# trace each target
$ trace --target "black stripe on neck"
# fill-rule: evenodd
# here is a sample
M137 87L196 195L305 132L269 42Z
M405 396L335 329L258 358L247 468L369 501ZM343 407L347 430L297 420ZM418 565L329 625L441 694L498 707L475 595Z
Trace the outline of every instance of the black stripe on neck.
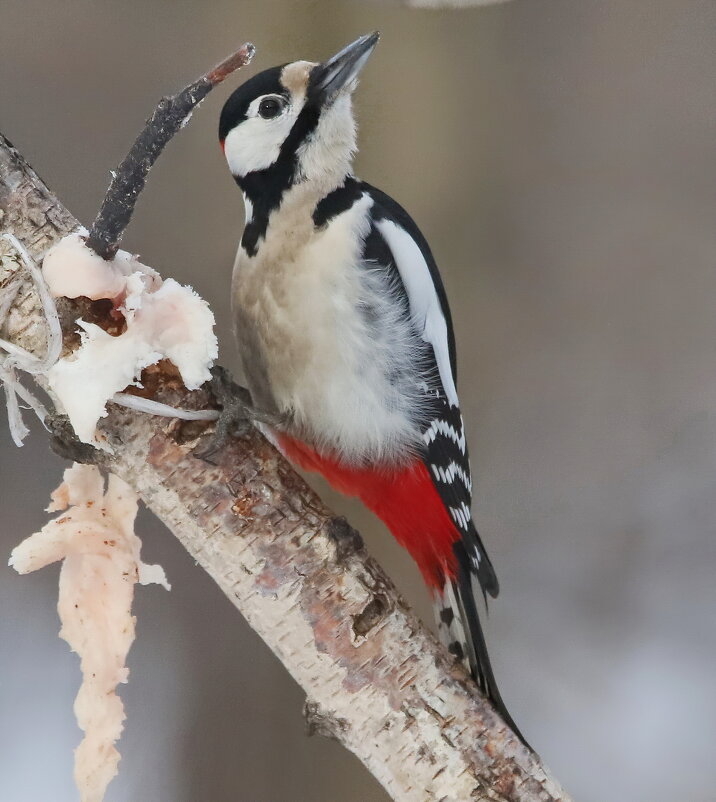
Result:
M297 152L299 147L314 132L320 117L320 107L308 103L301 111L289 134L281 147L278 157L274 163L265 169L249 173L244 176L235 176L236 181L251 203L253 208L252 220L246 225L242 238L241 245L250 257L257 253L259 240L265 237L271 212L280 207L283 195L299 178L297 174L298 160Z
M319 228L325 225L333 218L349 209L359 200L363 193L362 189L358 181L351 176L347 176L342 184L319 201L313 213L314 225Z

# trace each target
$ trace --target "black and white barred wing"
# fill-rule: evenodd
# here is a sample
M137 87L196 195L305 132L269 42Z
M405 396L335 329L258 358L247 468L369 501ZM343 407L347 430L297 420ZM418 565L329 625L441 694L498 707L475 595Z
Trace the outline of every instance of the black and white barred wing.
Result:
M468 571L477 577L482 592L493 597L497 596L499 587L495 571L474 525L471 512L472 486L469 458L462 417L459 407L451 405L443 395L442 402L423 434L426 448L425 462L430 471L433 482L461 537L460 542L456 546L456 556Z
M387 247L404 289L413 322L431 352L434 370L427 369L423 388L430 401L425 407L434 411L422 432L425 445L425 462L437 491L461 536L456 555L477 578L484 594L497 595L498 585L494 570L473 523L471 511L472 486L469 459L456 387L456 361L454 337L448 303L439 273L430 249L420 231L406 212L385 194L371 187L368 192L374 199L372 218L373 227Z
M469 458L456 389L456 370L455 347L449 308L442 283L428 244L408 214L387 195L363 183L362 188L374 201L371 211L371 229L366 241L366 259L396 273L396 280L403 290L409 313L415 328L427 346L431 364L426 366L421 387L426 396L422 433L424 444L423 459L432 481L459 534L453 545L457 568L454 576L446 576L442 592L434 601L440 637L452 653L466 664L479 687L508 724L519 734L500 695L491 665L477 607L475 591L497 596L498 585L494 570L472 521L471 508L472 491Z

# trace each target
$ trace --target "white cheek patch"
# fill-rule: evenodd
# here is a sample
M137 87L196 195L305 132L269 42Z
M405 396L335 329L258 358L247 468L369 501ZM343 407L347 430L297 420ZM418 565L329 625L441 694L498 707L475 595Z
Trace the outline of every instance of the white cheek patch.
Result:
M258 118L252 118L244 121L229 132L224 142L224 151L231 173L237 176L244 176L251 172L267 168L276 161L279 155L281 146L290 128L279 124L285 120L270 121L274 124L269 126L268 121Z
M224 142L224 151L231 173L236 176L244 176L252 172L266 169L277 161L283 143L288 136L302 106L302 102L292 104L280 117L273 119L264 119L258 115L258 107L262 98L256 98L248 108L247 118L229 132Z

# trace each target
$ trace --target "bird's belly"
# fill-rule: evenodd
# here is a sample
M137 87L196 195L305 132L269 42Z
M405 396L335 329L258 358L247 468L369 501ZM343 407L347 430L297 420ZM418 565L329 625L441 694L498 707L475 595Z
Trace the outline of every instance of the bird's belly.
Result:
M237 337L246 381L258 406L287 416L287 431L324 453L331 453L354 464L370 461L400 461L419 447L420 433L416 418L418 381L407 335L397 328L406 324L379 313L366 314L366 289L361 280L361 269L343 264L322 265L313 260L309 265L295 259L281 265L240 265L234 279L234 311ZM309 251L303 259L312 259Z

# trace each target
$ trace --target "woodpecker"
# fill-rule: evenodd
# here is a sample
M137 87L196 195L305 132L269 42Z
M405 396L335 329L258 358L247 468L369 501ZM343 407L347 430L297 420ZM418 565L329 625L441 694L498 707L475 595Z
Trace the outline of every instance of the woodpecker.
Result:
M351 103L358 76L378 42L377 32L360 38L323 63L300 61L264 70L239 87L223 105L218 135L230 170L245 199L245 225L234 267L232 287L233 318L244 378L267 435L295 465L322 474L335 489L358 498L379 517L414 558L434 598L439 633L449 650L468 667L479 687L510 726L517 730L502 700L491 668L474 592L497 597L499 581L472 520L470 463L456 387L456 351L448 300L428 242L406 211L385 193L353 176L352 162L356 149L356 127Z

